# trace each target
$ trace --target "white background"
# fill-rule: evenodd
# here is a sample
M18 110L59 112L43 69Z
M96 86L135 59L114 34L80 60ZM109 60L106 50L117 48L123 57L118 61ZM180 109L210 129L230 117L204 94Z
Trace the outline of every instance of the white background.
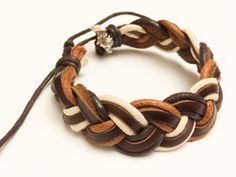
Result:
M4 135L17 119L34 90L45 76L54 66L62 51L62 46L67 37L95 23L102 18L114 12L126 10L136 11L157 20L162 19L167 19L175 23L180 27L191 29L200 41L206 42L211 48L222 73L222 86L224 93L224 101L214 128L204 139L193 143L188 143L180 149L168 153L154 152L147 156L135 158L121 154L112 148L106 149L96 147L88 143L81 134L75 134L66 127L62 120L62 111L60 105L56 103L53 95L48 85L38 100L25 123L18 132L4 148L0 150L0 171L1 177L17 177L21 176L28 177L54 176L58 177L67 176L73 177L84 176L158 176L163 177L172 176L190 176L194 177L205 176L236 176L235 167L236 152L235 137L235 127L236 123L235 112L235 71L236 57L235 53L236 27L235 20L236 16L235 7L233 1L212 1L200 0L196 1L182 0L175 1L143 0L128 1L124 0L115 1L111 0L84 1L78 0L51 1L45 0L36 1L28 0L10 0L6 1L0 0L0 79L1 83L0 98L0 136ZM173 93L181 91L187 91L198 79L196 67L185 63L175 54L166 54L154 48L143 50L136 50L124 47L115 50L113 54L102 58L97 57L94 52L94 48L91 43L88 47L88 57L89 63L87 67L81 70L79 81L98 95L109 94L117 96L130 101L141 98L163 99ZM117 24L129 23L134 19L126 16L110 22Z

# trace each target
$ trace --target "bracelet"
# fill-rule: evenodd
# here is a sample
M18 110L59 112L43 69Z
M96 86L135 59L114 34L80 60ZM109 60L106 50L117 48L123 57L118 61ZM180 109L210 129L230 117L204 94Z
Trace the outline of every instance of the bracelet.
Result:
M223 95L220 83L220 71L214 59L210 48L203 42L199 43L190 30L186 29L181 29L176 25L166 20L162 20L156 21L145 16L132 12L119 12L108 16L91 27L84 30L70 37L64 44L64 48L62 56L57 62L55 67L47 76L36 90L26 106L22 114L14 125L10 130L0 141L0 147L19 129L40 93L47 83L52 79L51 87L56 99L62 105L64 123L70 127L73 131L82 133L88 141L98 146L107 147L113 146L123 153L134 156L146 154L154 150L161 151L170 151L179 148L187 142L198 140L205 136L211 129L214 125L217 115L222 103ZM141 99L133 101L130 103L115 96L107 95L98 96L80 83L76 84L75 80L79 74L81 68L85 66L87 62L85 45L90 41L94 41L96 52L99 55L111 54L114 48L124 45L142 49L154 46L162 50L170 52L176 52L182 59L191 64L196 64L200 77L199 81L192 86L189 91L185 92L176 93L168 97L161 101L153 99ZM104 28L102 24L119 15L131 15L136 16L139 18L129 24L116 26L111 24ZM91 31L95 33L95 35L84 40L75 45L73 41L79 37Z

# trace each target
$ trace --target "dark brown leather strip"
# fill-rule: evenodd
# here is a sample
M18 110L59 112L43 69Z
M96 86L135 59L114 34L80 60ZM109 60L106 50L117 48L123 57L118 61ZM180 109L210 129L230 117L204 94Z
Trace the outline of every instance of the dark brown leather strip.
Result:
M163 122L171 127L175 129L180 121L180 119L176 117L175 116L163 111L156 109L157 110L147 111L142 110L141 109L142 113L148 121L152 122L156 120L162 121Z
M156 40L160 42L163 41L168 38L168 33L165 28L164 28L155 21L148 19L139 19L134 21L130 24L136 24L144 28L145 31L153 37L151 38L156 38Z
M161 144L161 147L173 147L178 145L185 141L190 135L191 132L194 125L194 121L190 119L189 119L185 128L182 133L175 137L171 137L171 138L167 137L166 136Z
M190 92L179 92L181 93L176 93L170 96L163 100L166 102L173 104L173 106L177 108L182 114L186 115L195 120L199 120L203 117L202 116L204 113L206 105L204 98L203 98L198 94L194 94Z
M144 129L144 126L139 123L132 115L123 108L118 105L117 105L114 103L103 101L102 102L105 107L107 111L115 115L122 121L128 125L133 131L134 129L134 132L138 133Z
M147 34L143 36L138 39L134 39L129 37L125 35L122 36L122 44L132 47L137 48L147 48L152 46L156 44L157 44L157 42L155 38L153 38L148 34Z
M122 134L125 134L113 123L114 124L110 127L107 128L109 129L104 129L104 131L102 132L97 133L92 131L92 128L91 130L90 126L83 130L83 134L88 138L93 141L98 143L110 141L111 140ZM105 123L106 124L111 122L105 121L107 122L100 123L100 125L98 124L95 125L97 126L104 126ZM102 123L103 125L101 125Z
M68 116L64 114L63 115L63 119L65 124L70 125L78 124L79 123L85 120L85 119L82 115L81 113L77 113L71 116Z
M195 137L200 136L204 134L209 131L214 124L215 121L217 116L217 113L216 108L214 103L214 108L212 116L210 119L211 120L206 123L206 124L199 126L198 124L196 127L192 136Z
M206 43L201 42L200 45L200 49L199 54L200 52L199 56L199 60L201 67L205 65L204 64L210 59L213 59L213 55L210 49L208 48Z
M144 28L144 29L147 33L138 39L134 39L127 36L123 36L122 39L122 43L129 46L137 48L147 48L157 44L158 43L168 38L168 34L166 30L156 22L152 20L148 19L139 19L134 21L130 24L135 24L139 25Z
M105 121L110 119L108 115L108 113L104 106L98 98L93 92L89 91L90 93L90 95L94 105L95 105L96 110L101 118Z
M218 66L217 65L213 74L213 78L214 77L218 79L220 77L221 73L221 72Z
M67 98L63 90L61 83L61 72L59 73L57 73L53 79L53 81L55 89L56 94L60 101L66 109L67 108L72 107L73 105Z
M94 124L103 122L102 118L100 117L96 111L96 109L91 98L91 94L90 93L82 84L79 84L72 88L78 105L80 109L82 114L84 114L86 118L87 118L90 123Z
M58 60L56 64L56 68L63 66L62 67L63 70L63 67L71 66L75 68L73 69L75 69L77 74L79 73L81 67L80 60L72 56L63 56L62 58Z
M116 145L117 148L122 152L128 155L134 156L138 156L143 155L148 153L159 146L163 140L165 135L165 133L161 130L152 125L150 125L140 133L136 135L128 137Z
M188 63L192 64L196 64L197 63L192 54L190 50L190 46L189 48L183 49L181 49L177 52L180 57Z
M210 84L208 85L207 85L198 91L197 93L203 97L207 96L208 94L215 93L219 93L219 85L217 84L218 85L214 84Z
M180 93L176 93L171 95L163 100L165 102L170 103L174 104L173 103L184 100L191 100L202 103L202 104L206 104L205 103L204 97L203 99L200 95L189 92L178 92Z
M221 107L223 99L223 93L221 85L219 83L219 97L217 101L216 102L217 111L219 111Z
M173 103L174 107L175 107L183 114L181 115L186 115L195 120L200 120L202 117L205 111L206 105L202 103L196 101L190 100L184 100L180 101Z

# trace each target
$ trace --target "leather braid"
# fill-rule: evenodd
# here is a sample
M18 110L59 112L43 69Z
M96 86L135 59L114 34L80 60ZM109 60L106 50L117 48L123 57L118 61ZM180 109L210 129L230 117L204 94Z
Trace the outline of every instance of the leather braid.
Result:
M140 155L149 152L154 149L161 151L167 151L175 149L181 146L188 141L195 141L205 136L213 126L215 122L217 113L220 109L223 95L222 90L219 84L220 78L220 72L209 47L204 43L198 43L196 39L189 30L182 30L176 25L166 20L155 21L147 18L140 18L127 25L121 25L117 27L111 25L102 32L109 29L109 33L112 31L111 39L115 39L116 43L112 43L111 48L120 46L121 44L137 48L146 48L154 46L166 51L177 52L179 56L187 62L196 65L200 74L200 80L191 88L189 92L184 92L173 94L162 101L158 100L146 99L136 100L129 103L113 96L97 96L81 84L74 85L74 81L77 76L76 68L71 63L65 67L55 75L52 84L52 89L63 107L63 116L64 122L77 132L82 131L86 138L91 142L100 146L114 146L121 151L130 155ZM77 45L72 48L70 56L77 59L77 61L81 61L86 52L82 45ZM95 43L98 54L105 54L105 50L99 41ZM95 31L97 35L99 35L96 28Z

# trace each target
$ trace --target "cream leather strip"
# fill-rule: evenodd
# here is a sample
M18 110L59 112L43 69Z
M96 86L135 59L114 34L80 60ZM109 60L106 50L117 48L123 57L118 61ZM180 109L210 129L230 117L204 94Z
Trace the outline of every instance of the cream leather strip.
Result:
M175 130L167 134L166 133L166 137L175 137L179 135L181 133L182 133L186 126L188 121L188 116L184 115L180 117L182 118L181 119L179 123L175 129Z
M172 151L177 149L183 146L191 137L195 129L196 124L195 120L191 131L191 132L187 138L181 143L175 146L171 147L161 147L161 146L155 149L157 151L164 151L162 152Z

